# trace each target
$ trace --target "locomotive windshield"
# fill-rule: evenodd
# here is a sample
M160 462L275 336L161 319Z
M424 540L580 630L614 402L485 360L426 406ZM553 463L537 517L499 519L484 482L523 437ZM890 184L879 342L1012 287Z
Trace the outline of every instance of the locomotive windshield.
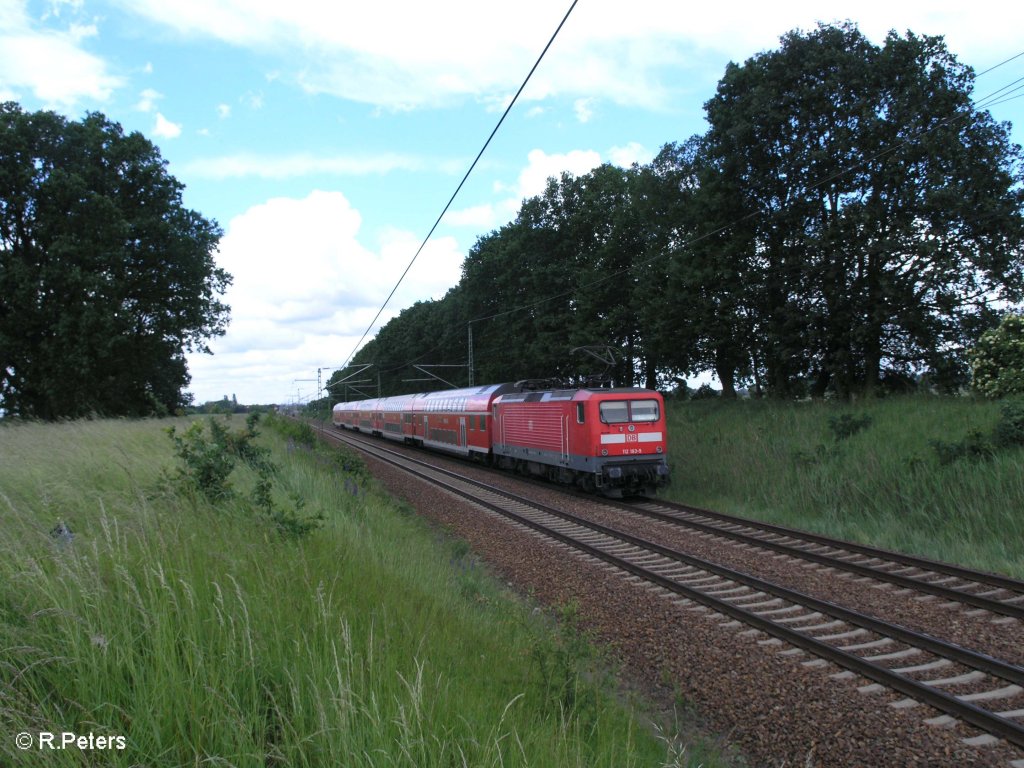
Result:
M659 409L657 400L636 400L630 401L631 419L635 422L653 422L658 420L659 416Z
M626 401L605 401L600 403L600 415L602 422L610 424L631 422L653 422L659 419L659 408L657 400L636 400Z
M628 405L628 401L605 401L600 403L600 412L601 420L606 423L621 423L629 421Z

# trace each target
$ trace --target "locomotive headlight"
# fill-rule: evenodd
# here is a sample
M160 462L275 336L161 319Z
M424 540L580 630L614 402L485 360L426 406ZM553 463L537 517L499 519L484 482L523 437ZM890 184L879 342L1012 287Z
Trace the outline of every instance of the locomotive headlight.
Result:
M607 456L608 454L608 450L606 449L602 449L601 451L601 455L603 456Z
M656 453L661 454L659 453L663 453L663 449L661 446L657 446L656 449Z
M629 424L628 427L628 431L630 432L634 432L636 428L634 424Z

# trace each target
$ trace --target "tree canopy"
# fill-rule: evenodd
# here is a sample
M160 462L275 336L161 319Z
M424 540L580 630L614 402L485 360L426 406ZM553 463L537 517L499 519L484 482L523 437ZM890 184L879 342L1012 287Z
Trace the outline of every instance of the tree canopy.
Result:
M706 108L708 132L665 146L652 162L624 169L605 164L584 175L550 179L544 194L525 200L515 221L480 238L469 252L459 287L429 310L439 321L428 339L397 356L389 345L397 334L412 340L413 316L403 313L355 357L359 362L401 366L403 357L429 363L439 349L448 364L467 360L467 326L472 325L477 382L569 374L577 368L568 351L583 344L605 344L617 350L616 382L663 386L703 371L714 371L728 396L744 385L776 397L870 394L922 376L945 389L966 385L969 377L968 349L1024 296L1024 156L1003 125L973 104L974 73L951 54L941 38L892 33L878 46L850 23L785 34L777 49L728 66Z
M717 182L754 214L733 231L734 248L720 253L722 263L757 276L736 289L753 322L758 356L769 388L786 394L800 377L811 381L812 391L872 391L886 373L907 373L923 367L941 371L962 365L967 346L993 320L996 303L1020 301L1022 286L1022 201L1020 148L1009 144L1008 130L972 104L973 72L955 60L940 38L890 33L882 46L874 46L851 24L785 35L780 49L728 67L714 98L706 105L710 126L706 151L720 173Z
M169 174L157 148L139 133L125 134L120 126L96 112L75 123L51 112L27 113L11 102L0 105L0 407L10 415L48 419L89 415L144 415L172 410L181 405L188 378L186 351L206 351L206 340L225 331L229 309L220 300L231 276L215 266L213 255L222 233L217 224L182 206L182 184Z

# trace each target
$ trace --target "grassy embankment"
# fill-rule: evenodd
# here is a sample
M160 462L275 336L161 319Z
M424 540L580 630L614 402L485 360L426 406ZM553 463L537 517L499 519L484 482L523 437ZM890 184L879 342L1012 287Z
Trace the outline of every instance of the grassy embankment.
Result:
M673 484L664 495L682 502L782 524L1024 578L1024 447L1000 447L990 451L993 428L1004 419L1001 404L962 398L898 397L856 404L695 401L670 404L668 411Z
M465 543L443 540L413 515L398 508L357 471L347 473L332 456L265 433L259 440L278 469L262 487L259 475L240 461L229 477L232 489L215 502L182 478L165 422L94 422L0 427L0 765L292 766L641 766L696 763L697 754L655 734L617 703L588 664L584 646L571 631L555 629L507 596L474 561ZM103 751L16 749L14 734L41 731L126 737L126 749ZM294 522L310 515L323 515L321 526L306 533ZM50 532L62 520L73 531L70 543Z

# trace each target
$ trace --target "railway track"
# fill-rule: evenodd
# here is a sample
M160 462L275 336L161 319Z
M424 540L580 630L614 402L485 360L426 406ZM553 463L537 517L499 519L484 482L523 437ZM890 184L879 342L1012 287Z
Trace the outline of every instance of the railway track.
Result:
M936 727L963 721L981 732L964 740L975 746L1002 740L1024 749L1024 668L768 582L495 487L431 465L373 442L327 432L331 439L356 444L363 451L414 474L575 553L646 585L685 608L725 617L726 626L763 638L757 641L787 655L810 654L816 658L801 662L809 666L834 665L842 669L830 674L837 679L859 676L870 682L860 687L863 693L892 690L901 696L889 706L908 709L922 703L939 711L922 718ZM1016 768L1024 767L1024 759L1010 763Z
M605 505L712 536L814 563L824 567L923 593L1011 619L1024 620L1024 582L1000 575L977 571L950 564L835 539L781 526L745 519L662 500L643 499L630 502L603 500Z

